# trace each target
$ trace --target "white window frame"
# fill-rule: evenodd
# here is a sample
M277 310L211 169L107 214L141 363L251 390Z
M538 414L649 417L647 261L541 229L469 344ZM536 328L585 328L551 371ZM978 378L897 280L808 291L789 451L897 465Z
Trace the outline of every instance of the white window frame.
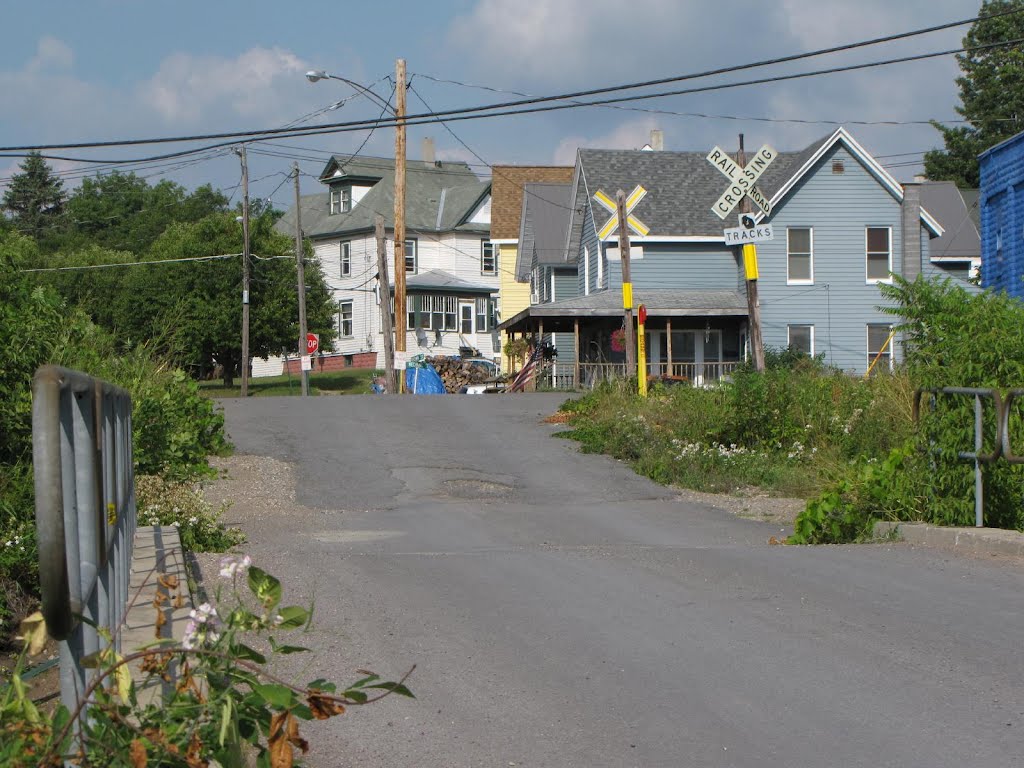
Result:
M885 323L868 323L866 326L866 364L865 371L870 367L875 358L878 354L878 350L872 350L871 345L870 336L872 328L885 328L886 339L892 333L894 325ZM895 336L886 347L883 357L888 359L888 371L894 370L894 348ZM876 371L879 365L884 364L881 360L878 365L874 366Z
M429 318L426 326L420 326L425 330L458 332L460 327L459 297L452 295L439 295L425 294L419 296L421 303L420 316ZM415 330L415 296L410 295L406 297L407 311L407 329Z
M354 302L351 300L341 300L338 305L339 319L339 338L354 338ZM345 309L346 305L348 306L347 319ZM346 334L346 323L348 327Z
M339 262L339 275L343 278L351 276L351 241L344 241L340 243Z
M474 325L476 333L486 333L490 331L493 321L493 315L494 309L490 298L486 297L477 297L474 302L475 306L474 308L475 316Z
M814 232L813 227L808 227L801 226L797 227L787 227L786 233L787 241L787 285L810 285L814 283ZM792 230L806 230L809 235L809 251L807 255L809 259L809 278L795 278L790 275L790 258L793 253L790 249L790 242L789 235ZM804 255L800 251L797 255Z
M893 261L893 247L892 226L879 226L869 225L865 227L865 276L867 284L892 283ZM887 276L883 278L875 278L870 276L869 268L871 252L868 251L868 232L872 229L888 230L888 253Z
M792 347L792 330L795 328L805 328L809 330L809 336L810 348L808 353L810 357L814 357L815 353L815 328L813 324L801 323L787 324L787 348Z
M596 281L596 287L598 291L603 288L603 267L604 255L603 250L599 245L596 251L597 270Z
M496 275L498 272L498 252L499 246L491 241L484 239L481 243L481 259L480 266L482 275ZM489 251L490 265L488 268L488 253Z
M418 240L415 238L407 238L405 241L404 252L404 256L406 268L406 274L412 274L414 275L418 273Z
M589 248L584 245L584 296L589 295L590 291L589 280L590 280L589 257Z

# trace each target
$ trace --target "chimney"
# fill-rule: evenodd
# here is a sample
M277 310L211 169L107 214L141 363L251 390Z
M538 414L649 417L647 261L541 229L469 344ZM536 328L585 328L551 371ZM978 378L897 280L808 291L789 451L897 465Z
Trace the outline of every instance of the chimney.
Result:
M422 141L422 159L425 164L430 165L435 165L435 148L433 139L429 137L425 137Z
M920 186L916 183L905 183L904 188L904 197L902 207L902 276L912 282L921 272L922 268L921 249L922 245L921 224L920 220L921 208Z
M664 151L664 140L663 131L659 129L652 129L650 132L650 141L649 143L653 151Z

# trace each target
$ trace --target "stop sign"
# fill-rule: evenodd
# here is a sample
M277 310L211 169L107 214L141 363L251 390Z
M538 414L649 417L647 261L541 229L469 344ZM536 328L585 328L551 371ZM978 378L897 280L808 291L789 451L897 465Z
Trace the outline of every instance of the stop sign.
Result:
M317 352L319 348L319 338L318 334L312 333L307 333L306 340L307 354L311 355Z

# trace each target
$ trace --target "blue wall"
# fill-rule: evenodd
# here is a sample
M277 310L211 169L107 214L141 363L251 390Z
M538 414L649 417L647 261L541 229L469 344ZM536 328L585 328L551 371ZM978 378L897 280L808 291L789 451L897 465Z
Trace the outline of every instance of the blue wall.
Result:
M698 243L655 244L644 245L642 258L632 258L630 264L631 278L635 288L645 287L684 290L737 290L737 259L733 249L727 248L724 244ZM609 289L621 289L621 259L607 259Z
M982 283L984 287L1004 291L1017 298L1024 298L1024 212L1020 211L1024 203L1024 132L982 154L980 162L981 181L980 200L981 211Z

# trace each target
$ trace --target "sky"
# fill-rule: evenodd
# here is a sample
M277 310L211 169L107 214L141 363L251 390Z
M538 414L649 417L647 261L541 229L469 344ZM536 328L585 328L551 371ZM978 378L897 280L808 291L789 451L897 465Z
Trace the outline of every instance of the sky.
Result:
M281 127L303 118L302 125L377 118L381 109L344 83L330 79L311 85L303 73L320 68L390 95L396 58L405 58L410 78L409 112L450 109L514 99L512 92L540 96L680 75L843 44L973 17L981 0L797 0L712 2L705 0L447 0L359 3L313 0L300 3L115 0L49 0L33 3L6 0L0 37L0 143L2 147L175 136ZM921 153L942 143L931 125L861 125L856 122L957 120L956 61L949 57L792 81L640 101L622 108L592 107L408 128L408 157L421 158L423 138L433 138L439 159L466 160L484 177L493 164L573 164L577 147L640 148L655 128L663 131L666 150L708 151L716 144L732 150L744 132L748 149L767 143L782 151L801 149L841 123L901 181L919 173ZM363 131L249 144L251 194L287 209L294 193L286 175L296 159L303 171L303 193L312 192L330 153L394 156L394 129L382 128L369 135ZM793 63L663 87L678 88L866 62L958 47L966 26L896 42ZM166 178L191 188L207 182L237 200L241 163L228 148L190 159L134 168L153 182ZM52 152L74 158L133 159L200 145L195 143ZM96 168L62 160L50 162L71 189ZM21 161L0 157L0 187Z

